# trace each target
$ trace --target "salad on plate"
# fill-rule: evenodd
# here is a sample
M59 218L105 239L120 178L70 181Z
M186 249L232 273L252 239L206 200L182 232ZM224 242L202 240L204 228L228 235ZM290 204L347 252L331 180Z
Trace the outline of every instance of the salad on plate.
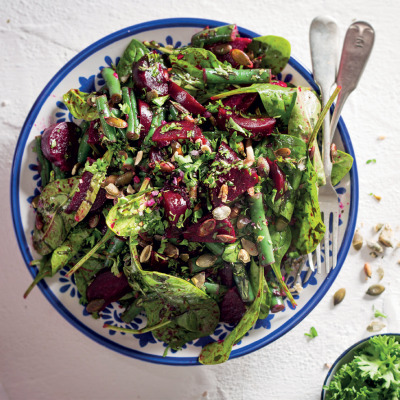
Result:
M96 319L109 304L118 301L124 310L120 318L128 324L140 314L147 316L147 326L134 330L105 324L107 329L136 334L150 332L170 349L178 350L188 342L212 334L220 321L233 326L225 340L209 343L203 347L199 359L202 364L216 364L227 360L232 349L258 320L283 310L285 298L295 306L294 289L287 287L286 280L299 258L313 251L323 238L325 231L318 204L318 186L325 183L317 135L325 110L321 110L319 97L312 89L285 83L278 78L290 57L290 45L286 39L270 35L251 39L240 37L235 24L200 31L194 35L189 45L178 49L152 42L132 40L117 63L101 70L105 85L96 92L87 93L71 88L62 99L76 122L59 122L48 127L34 140L43 190L33 201L36 217L32 239L34 248L41 258L32 262L38 267L38 273L25 295L40 281L68 267L67 275L73 275L81 302ZM352 156L332 148L332 183L337 184L352 166Z

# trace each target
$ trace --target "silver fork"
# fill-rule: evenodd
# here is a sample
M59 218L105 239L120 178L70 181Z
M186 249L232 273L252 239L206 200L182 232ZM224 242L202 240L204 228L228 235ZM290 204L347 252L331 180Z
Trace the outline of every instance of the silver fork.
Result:
M322 104L323 108L330 98L330 91L336 80L336 75L338 48L338 28L335 20L329 17L316 17L312 22L310 28L310 46L314 79L320 89ZM332 251L333 257L332 264L334 268L337 260L338 234L338 218L339 214L338 197L336 192L331 183L331 177L332 165L330 151L331 143L329 113L327 113L322 125L323 137L323 142L322 155L326 180L326 184L319 188L319 201L322 219L324 223L327 227L327 231L324 236L324 243L325 255L324 259L326 272L329 273L330 269L329 240L329 223L332 214ZM321 273L321 266L320 245L318 245L316 251L318 272ZM313 266L311 254L309 255L309 264Z

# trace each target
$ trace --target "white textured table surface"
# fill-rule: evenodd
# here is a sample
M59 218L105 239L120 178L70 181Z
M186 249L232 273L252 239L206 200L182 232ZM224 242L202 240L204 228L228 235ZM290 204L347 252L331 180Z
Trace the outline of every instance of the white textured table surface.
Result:
M357 90L350 96L343 113L357 156L360 181L360 202L358 224L366 238L372 238L374 225L381 222L391 224L396 231L396 240L400 239L400 139L399 118L400 94L397 88L400 77L399 60L400 27L397 18L400 14L400 3L395 0L376 2L371 0L333 1L291 0L279 3L259 0L199 1L103 1L92 2L48 0L44 1L20 0L13 1L0 0L2 12L0 19L1 88L0 95L0 156L3 161L0 167L0 179L4 194L1 199L0 342L0 400L135 399L230 399L318 399L327 370L324 363L332 363L344 349L367 335L366 327L373 318L373 306L388 314L386 332L400 332L400 278L400 249L387 251L384 258L372 259L366 250L358 253L351 249L343 268L328 294L303 322L279 340L257 352L218 366L180 367L159 366L131 359L107 349L87 338L61 317L52 307L39 290L34 290L25 302L21 296L31 280L15 241L9 206L9 175L15 144L26 115L45 84L71 58L94 41L116 30L148 20L171 17L201 17L233 22L259 33L284 36L291 42L293 54L310 68L308 36L310 22L316 15L331 15L338 20L342 38L349 24L357 19L369 21L376 30L376 42L370 61ZM378 281L377 268L383 266L385 273L382 283L388 288L379 298L372 300L365 298L367 284L361 269L366 261L370 261L374 272L370 282ZM347 294L342 304L333 309L332 296L339 287L346 287ZM311 341L303 335L314 325L320 335ZM371 191L383 197L380 203L370 196ZM366 164L368 159L377 159L375 164Z

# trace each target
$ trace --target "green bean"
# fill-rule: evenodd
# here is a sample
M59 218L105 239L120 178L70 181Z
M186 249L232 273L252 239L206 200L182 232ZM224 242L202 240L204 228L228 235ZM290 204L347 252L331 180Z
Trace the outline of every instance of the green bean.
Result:
M273 264L275 261L272 242L268 227L268 225L265 214L264 205L261 193L257 193L251 196L249 201L250 205L250 213L251 219L254 224L254 234L256 241L259 254L260 265L264 267Z
M203 68L204 75L204 79L206 84L223 84L227 85L236 84L244 84L265 83L269 83L271 79L271 69L247 69L235 70L227 75L221 75L219 71L211 68Z
M122 99L120 83L118 77L117 73L111 68L110 67L106 67L101 70L101 73L109 90L111 100L113 104L119 103Z
M161 124L165 117L165 109L162 107L158 107L153 114L153 116L150 129L144 140L144 145L149 145L150 142L153 135L155 131Z
M126 241L119 238L119 237L115 236L115 237L111 239L108 247L106 252L107 256L107 258L104 264L105 268L110 268L113 264L113 257L114 257L121 253L121 252L124 248L126 243Z
M221 301L223 297L229 289L225 286L217 283L207 282L207 280L204 284L206 292L210 297L214 298L217 302Z
M108 106L107 97L104 95L96 97L96 106L99 114L100 120L104 135L112 142L116 142L117 138L116 137L116 133L115 128L107 124L105 118L111 117L111 113Z
M82 135L78 150L77 161L79 164L83 165L86 161L92 149L88 141L89 136L88 135L88 129L90 125L90 123L84 120L80 126L81 130L82 128L83 135Z
M195 47L203 47L206 45L210 45L215 43L226 42L230 42L234 40L237 36L238 32L236 25L233 24L229 25L220 26L215 28L207 28L193 35L191 41L191 45Z
M223 245L219 243L208 242L204 244L214 255L221 256L224 252L225 248L224 245Z
M128 126L126 131L126 135L128 139L133 140L139 139L140 135L140 129L139 122L137 114L137 108L136 99L133 90L127 87L123 87L122 90L123 101L129 106L128 119Z
M250 302L254 301L254 295L245 266L241 263L235 263L232 265L233 277L235 282L238 289L239 294L243 302Z
M54 178L57 180L61 179L65 179L67 177L67 173L63 171L57 166L53 164L52 163L52 168L54 172Z
M125 310L120 316L121 320L125 322L125 323L129 323L135 319L143 310L143 308L137 305L137 304L140 299L141 298L137 299L128 307Z
M176 108L171 104L169 107L169 120L175 121L179 121L179 114Z
M42 187L45 187L49 182L50 181L50 177L51 163L45 158L41 149L41 136L36 136L35 139L35 151L36 151L39 164L39 169L42 183Z

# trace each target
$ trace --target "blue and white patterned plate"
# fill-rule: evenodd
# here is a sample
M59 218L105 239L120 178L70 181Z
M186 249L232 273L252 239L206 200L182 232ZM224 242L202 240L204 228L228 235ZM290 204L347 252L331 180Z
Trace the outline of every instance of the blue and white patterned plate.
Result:
M190 42L191 36L207 25L212 27L224 24L218 21L198 19L164 19L136 25L114 33L96 42L81 52L65 65L50 81L39 96L27 117L19 138L13 161L11 187L11 203L14 226L19 246L31 275L36 276L37 268L29 266L30 261L37 257L31 245L31 234L34 224L34 214L29 202L39 193L40 177L37 171L37 161L32 149L35 136L52 123L73 119L62 102L62 95L72 88L78 88L83 91L92 91L104 84L99 73L102 67L116 63L133 36L139 40L155 40L165 45L169 44L176 47ZM136 335L113 332L103 328L104 323L121 326L128 326L120 320L121 309L115 304L110 305L98 320L93 319L79 303L79 295L76 289L73 277L67 279L66 271L62 269L55 277L39 284L39 288L56 310L74 326L89 337L110 349L132 357L151 362L174 365L191 365L196 364L201 347L208 342L222 339L233 329L229 325L220 324L212 336L188 343L180 352L169 352L167 356L163 357L165 345L153 337L151 333ZM355 227L358 202L358 180L355 162L352 171L337 187L341 210L340 239L340 248L337 267L327 276L313 274L297 301L298 305L296 309L288 305L285 311L277 314L272 314L264 320L259 320L251 331L234 348L231 354L231 358L239 357L256 350L274 341L286 333L302 320L318 303L330 287L340 270L350 246ZM292 57L279 79L304 86L310 86L317 89L310 73ZM344 123L340 120L337 144L339 149L344 149L354 157L352 145ZM146 316L140 315L128 327L137 328L146 324ZM249 37L260 36L251 31L240 28L242 36Z

